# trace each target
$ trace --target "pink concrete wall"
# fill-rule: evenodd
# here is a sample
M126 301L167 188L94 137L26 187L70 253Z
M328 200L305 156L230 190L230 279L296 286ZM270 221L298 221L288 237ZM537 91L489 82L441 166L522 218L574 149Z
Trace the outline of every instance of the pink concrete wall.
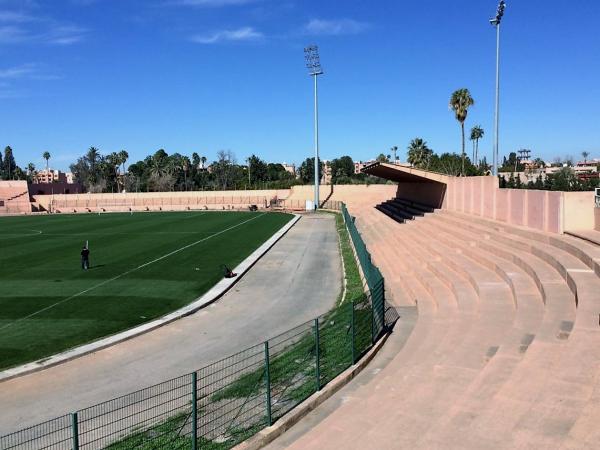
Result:
M449 182L446 199L443 208L509 223L513 225L524 226L539 230L557 233L563 232L563 193L543 191L511 189L499 189L496 177L481 177L452 178ZM573 198L573 206L578 204Z
M546 196L547 192L535 190L527 191L527 208L528 210L527 221L524 225L531 228L542 230L544 229L546 218Z
M595 230L596 230L600 231L600 208L595 208L594 214L595 216Z
M593 191L585 192L564 192L564 230L592 230L595 226L595 196Z

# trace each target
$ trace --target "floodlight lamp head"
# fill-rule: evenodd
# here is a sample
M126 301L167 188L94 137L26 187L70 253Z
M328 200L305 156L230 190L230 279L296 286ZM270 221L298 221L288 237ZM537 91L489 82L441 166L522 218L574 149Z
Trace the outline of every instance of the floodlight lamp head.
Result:
M315 76L323 74L323 71L321 66L319 53L318 50L318 46L314 45L310 45L304 49L305 54L306 66L308 68L310 76Z

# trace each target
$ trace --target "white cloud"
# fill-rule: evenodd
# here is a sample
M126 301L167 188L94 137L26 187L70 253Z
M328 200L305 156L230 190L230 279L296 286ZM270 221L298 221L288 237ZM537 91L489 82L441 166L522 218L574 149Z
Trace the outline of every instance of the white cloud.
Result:
M332 20L316 19L312 19L305 25L304 29L305 33L312 35L340 35L357 34L366 30L369 26L369 24L351 19L336 19Z
M75 26L70 26L52 24L40 30L35 30L19 25L10 25L0 26L0 45L16 44L23 43L39 43L57 45L69 45L79 42L84 39L87 30L83 28Z
M21 12L2 10L4 11L0 11L0 22L7 23L20 23L34 21L36 20L36 18Z
M0 0L0 45L27 43L35 43L61 45L68 45L81 41L88 31L83 28L59 21L43 14L35 1L19 0ZM88 2L91 0L73 0L72 1Z
M87 30L83 28L75 26L56 26L40 37L40 40L46 43L58 45L70 45L79 42L84 39Z
M0 79L11 79L20 78L28 75L32 75L36 69L35 64L24 64L22 65L8 68L4 69L0 69Z
M264 34L251 27L244 27L234 30L225 30L219 31L209 34L201 34L195 35L190 38L192 42L203 44L213 44L223 42L233 42L254 41L258 41L264 39Z

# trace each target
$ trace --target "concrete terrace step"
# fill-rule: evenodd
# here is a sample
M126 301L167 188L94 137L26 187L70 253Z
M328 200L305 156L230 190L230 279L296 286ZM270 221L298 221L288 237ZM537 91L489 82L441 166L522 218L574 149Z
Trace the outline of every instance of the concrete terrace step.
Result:
M428 221L439 223L454 235L465 240L470 240L476 247L485 251L497 260L502 259L512 262L526 273L531 278L538 290L544 303L544 315L543 320L535 339L542 339L552 342L558 337L564 338L568 337L564 329L574 322L575 316L575 298L558 272L544 261L527 252L513 249L504 245L495 244L486 233L472 230L465 232L465 227L452 224L444 220L437 215L431 215Z
M486 353L490 347L485 338L494 319L494 314L481 318L476 314L466 314L462 310L460 315L453 320L454 324L445 338L447 344L439 346L437 354L424 356L419 362L417 367L409 372L408 376L403 378L402 387L395 387L395 393L403 395L402 404L409 411L421 411L425 408L428 412L428 420L441 419L447 409L459 399L462 394L485 367L487 362ZM427 246L425 242L416 242L416 236L408 231L408 227L396 224L396 244L409 249L414 263L416 254L425 254L433 261L426 266L433 272L436 260L444 260L439 256L434 256L431 249L424 251ZM418 427L417 433L413 432L402 441L402 446L410 446L414 444L414 436L426 432L428 425L416 421L411 427ZM462 288L476 297L473 287L465 280ZM453 269L440 263L439 272L451 273ZM454 274L453 279L462 280L461 276ZM473 303L476 307L481 300L474 299ZM464 323L469 323L471 327L463 328ZM409 422L413 422L415 417L411 417ZM471 359L469 355L477 355ZM457 297L459 304L462 300Z
M539 291L528 275L512 262L495 258L487 253L473 247L472 242L462 241L460 233L449 233L447 229L437 228L428 221L423 221L419 223L419 230L428 229L447 242L453 242L453 247L461 252L470 259L494 272L508 284L516 310L515 334L513 340L512 350L518 352L524 336L535 335L541 323L544 312L542 299Z
M396 199L387 202L387 204L391 205L399 209L407 212L413 216L423 216L428 213L432 211L423 211L423 209L419 207L408 205L405 203L401 202Z
M423 204L405 199L400 198L396 198L390 201L402 204L420 211L424 213L430 213L434 212L434 208L428 206Z
M398 365L398 370L393 373L395 377L423 363L423 355L431 355L438 354L437 348L444 342L451 322L448 318L448 314L439 314L437 305L423 285L413 279L411 288L418 303L419 316L415 327L406 345L395 359L394 363ZM393 268L405 274L412 274L410 267L402 261L406 261L405 255L399 252L389 253L390 247L390 236L384 232L389 224L379 218L384 218L394 225L398 224L384 216L377 214L377 216L362 216L360 223L363 231L368 228L372 234L371 238L374 244L373 253L374 257L382 258L386 263L390 258L396 261Z
M397 221L401 223L405 222L407 220L412 220L412 216L397 209L387 204L376 205L376 209L387 215Z
M565 234L581 239L590 243L594 245L600 246L600 231L592 230L574 230L572 231L565 231Z
M510 227L502 227L493 222L477 220L475 224L458 215L444 213L439 216L451 221L453 221L456 225L488 233L492 240L532 254L543 260L557 270L575 296L577 304L577 313L576 326L594 330L598 329L598 320L600 312L600 285L600 279L595 271L600 269L597 264L598 260L592 252L595 250L583 242L580 246L573 244L573 239L562 239L545 233L541 233Z

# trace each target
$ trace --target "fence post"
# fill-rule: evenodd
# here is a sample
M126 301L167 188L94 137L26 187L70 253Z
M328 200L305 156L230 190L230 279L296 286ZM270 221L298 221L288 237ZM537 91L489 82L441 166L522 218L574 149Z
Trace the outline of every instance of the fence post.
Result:
M197 402L197 372L193 372L192 375L192 450L197 450L198 432L197 424L198 420L197 413L198 413Z
M269 351L269 345L268 341L264 342L265 366L266 390L266 401L267 413L268 425L271 426L272 424L271 398L270 372Z
M316 367L316 391L320 391L321 387L320 382L320 350L319 327L319 318L314 319L315 335L315 345Z
M72 438L72 449L75 450L79 450L79 442L78 421L78 412L71 413Z
M352 344L351 342L352 348L352 364L354 365L356 362L356 346L355 341L356 337L355 328L355 300L353 299L351 304L352 308L351 319L351 338Z
M370 290L371 298L371 332L372 344L376 343L375 342L375 302L374 295L373 291Z

